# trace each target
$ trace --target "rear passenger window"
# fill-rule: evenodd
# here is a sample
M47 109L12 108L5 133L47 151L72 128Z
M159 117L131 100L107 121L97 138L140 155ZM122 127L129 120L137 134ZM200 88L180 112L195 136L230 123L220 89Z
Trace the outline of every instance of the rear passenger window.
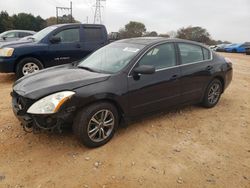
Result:
M19 34L19 38L21 38L32 35L31 33L20 32Z
M210 51L208 49L202 48L203 49L204 59L205 60L210 60L211 56Z
M187 64L196 62L203 61L203 52L201 47L197 45L187 44L183 43L179 43L178 45L180 50L180 54L182 62L182 64Z
M142 65L151 65L155 67L156 69L157 70L175 66L176 64L176 57L174 44L170 43L165 44L161 45L160 45L156 47L151 50L140 60L139 64Z
M70 29L67 29L60 32L55 35L56 37L60 37L61 38L61 42L64 43L74 42L78 42L80 41L79 34L79 28L74 28Z
M85 27L84 30L84 37L85 41L89 42L98 41L99 41L103 39L102 34L102 29L100 28L95 28Z

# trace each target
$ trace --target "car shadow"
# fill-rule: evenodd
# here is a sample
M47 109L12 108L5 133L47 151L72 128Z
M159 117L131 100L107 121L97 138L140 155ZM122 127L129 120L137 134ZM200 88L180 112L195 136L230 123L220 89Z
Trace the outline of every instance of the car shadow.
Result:
M162 120L162 118L170 118L178 116L184 115L190 111L196 110L200 110L204 109L205 110L204 108L198 105L189 105L191 106L187 106L171 109L173 110L167 110L159 112L156 112L149 115L138 118L135 120L131 121L128 123L122 123L120 127L118 128L117 132L117 136L123 136L138 128L139 127L144 126L146 123L151 122L157 122ZM92 150L83 145L78 141L74 135L71 126L73 125L68 125L67 128L63 128L61 133L59 132L51 132L53 133L43 132L38 134L39 140L43 144L47 145L48 143L48 147L53 147L54 144L55 148L58 144L62 144L62 147L68 148L69 150L73 148L77 150L79 149L82 151L80 152Z

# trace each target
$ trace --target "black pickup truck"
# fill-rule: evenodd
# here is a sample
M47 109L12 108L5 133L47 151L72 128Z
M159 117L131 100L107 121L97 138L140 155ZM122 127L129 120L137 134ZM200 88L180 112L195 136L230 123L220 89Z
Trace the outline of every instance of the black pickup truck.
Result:
M15 72L18 78L23 76L37 71L44 68L70 63L81 59L85 57L89 54L108 43L108 37L106 28L102 25L92 24L62 24L60 25L54 25L46 28L37 33L31 37L27 37L19 41L7 43L0 44L0 72L8 73Z

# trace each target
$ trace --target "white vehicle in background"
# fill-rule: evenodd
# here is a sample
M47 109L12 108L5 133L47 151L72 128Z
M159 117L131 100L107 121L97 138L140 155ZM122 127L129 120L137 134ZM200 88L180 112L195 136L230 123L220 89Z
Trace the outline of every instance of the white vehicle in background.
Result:
M213 46L209 46L210 49L214 51L216 51L216 48L219 46L215 45L211 45Z
M10 31L6 31L0 34L0 42L7 42L16 41L20 39L25 37L34 35L37 32L26 30L8 30Z

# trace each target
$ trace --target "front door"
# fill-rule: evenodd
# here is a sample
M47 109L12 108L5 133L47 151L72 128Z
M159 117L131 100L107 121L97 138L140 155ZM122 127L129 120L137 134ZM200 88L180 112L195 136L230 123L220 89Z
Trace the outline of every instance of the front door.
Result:
M80 27L76 27L74 28L68 28L58 32L53 36L59 37L61 38L61 42L54 44L50 44L49 49L49 57L51 60L51 66L59 65L73 62L74 61L81 59L81 53L82 45L80 41Z
M155 111L172 106L178 104L180 97L180 82L179 84L180 69L177 65L176 51L173 43L167 43L154 47L145 54L136 65L135 67L142 65L153 65L157 71L153 74L149 75L139 75L139 77L133 77L131 74L128 78L129 97L130 115L135 116Z

